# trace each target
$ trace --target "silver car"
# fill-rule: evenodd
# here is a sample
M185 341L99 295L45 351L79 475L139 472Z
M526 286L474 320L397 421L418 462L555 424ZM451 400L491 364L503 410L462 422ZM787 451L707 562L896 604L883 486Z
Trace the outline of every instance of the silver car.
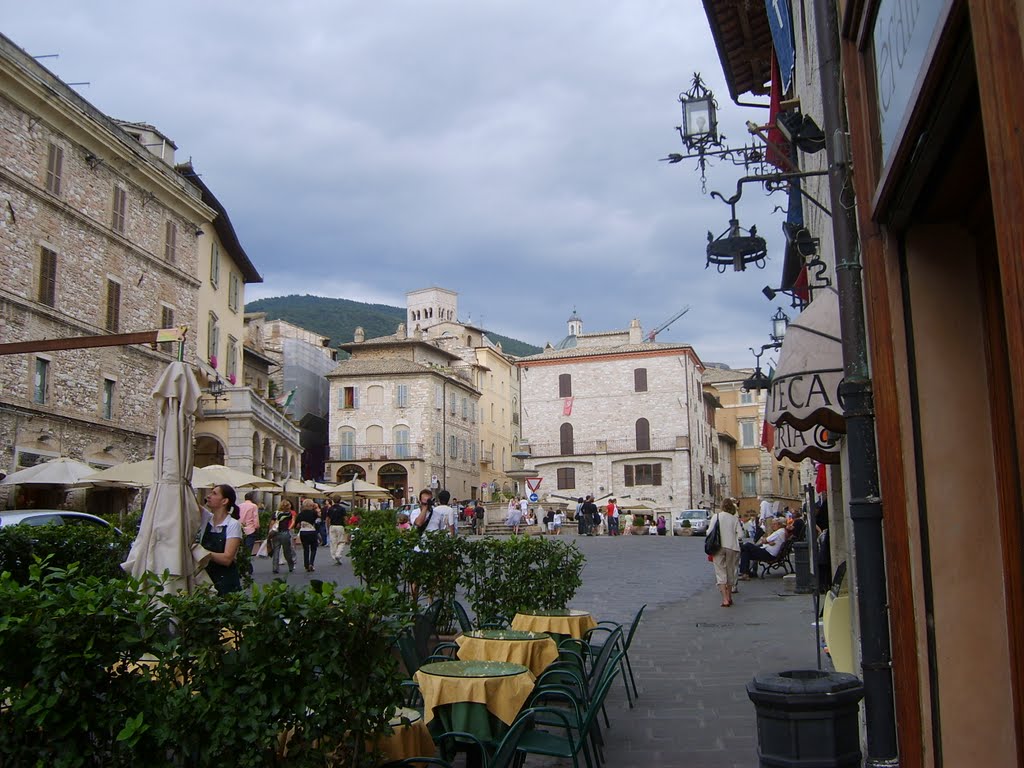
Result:
M90 514L63 510L36 509L32 510L18 510L0 511L0 527L23 524L36 526L52 524L73 525L82 525L112 528L120 534L120 530L115 528L104 519Z
M685 528L684 521L688 521L692 535L697 535L704 536L707 532L709 521L709 515L707 510L700 509L684 510L677 513L674 519L674 524L675 528Z

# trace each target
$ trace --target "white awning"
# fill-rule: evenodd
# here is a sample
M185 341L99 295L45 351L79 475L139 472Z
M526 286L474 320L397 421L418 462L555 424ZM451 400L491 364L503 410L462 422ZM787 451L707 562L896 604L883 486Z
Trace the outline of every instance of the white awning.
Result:
M778 427L788 425L800 432L809 433L817 427L844 434L846 427L839 395L839 387L844 375L843 368L838 293L832 287L815 292L814 300L788 327L770 389L766 415L767 420Z

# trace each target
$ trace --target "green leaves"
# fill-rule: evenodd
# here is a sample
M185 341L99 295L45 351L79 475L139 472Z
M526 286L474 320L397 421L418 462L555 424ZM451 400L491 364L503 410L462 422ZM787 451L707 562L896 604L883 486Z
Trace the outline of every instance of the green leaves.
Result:
M20 584L8 573L0 574L0 599L6 610L0 628L0 750L5 765L102 766L275 766L281 764L279 737L290 732L288 766L324 766L328 752L334 753L334 765L358 767L373 764L364 747L366 738L387 731L387 713L399 703L401 674L390 647L405 623L398 618L408 606L392 589L291 591L279 583L222 598L207 592L168 596L161 603L150 599L142 584L128 578L112 581L84 576L77 567L56 570L34 565L27 584Z

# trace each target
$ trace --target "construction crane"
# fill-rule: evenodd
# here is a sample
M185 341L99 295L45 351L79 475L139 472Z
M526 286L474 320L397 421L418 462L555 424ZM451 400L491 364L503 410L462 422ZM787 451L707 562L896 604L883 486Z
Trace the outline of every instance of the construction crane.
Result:
M646 339L649 342L654 342L659 333L665 330L677 320L687 313L692 308L688 305L687 305L669 319L654 329L648 332Z

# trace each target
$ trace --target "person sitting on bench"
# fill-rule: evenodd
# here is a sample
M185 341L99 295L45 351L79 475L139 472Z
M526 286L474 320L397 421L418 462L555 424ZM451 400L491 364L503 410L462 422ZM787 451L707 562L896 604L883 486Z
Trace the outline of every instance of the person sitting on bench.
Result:
M787 535L785 520L778 518L768 520L768 525L771 532L757 544L746 542L741 545L740 560L740 580L746 580L752 577L757 578L757 562L773 562L783 548Z

